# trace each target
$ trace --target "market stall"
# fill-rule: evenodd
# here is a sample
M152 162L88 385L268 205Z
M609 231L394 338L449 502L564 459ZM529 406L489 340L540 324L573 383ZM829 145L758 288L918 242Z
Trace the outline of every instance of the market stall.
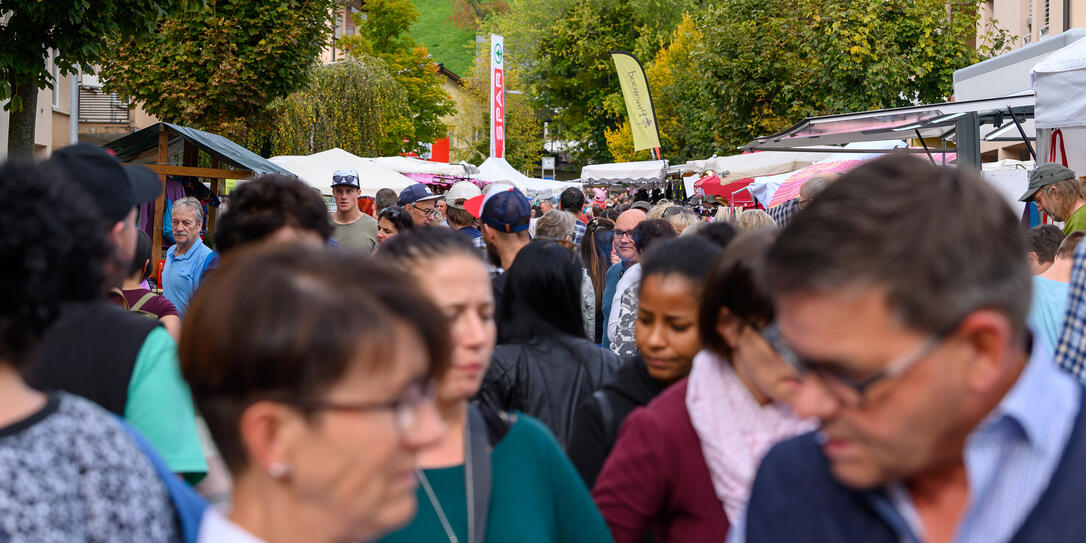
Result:
M667 163L663 160L654 160L646 161L600 164L587 165L582 168L581 181L586 184L591 185L642 184L652 182L663 182L667 176Z
M500 182L509 182L525 193L531 199L556 197L564 190L571 187L581 189L583 185L579 182L566 182L533 178L526 176L518 171L504 159L491 157L478 167L478 173L471 177L487 183Z
M374 196L381 188L390 188L398 193L408 186L413 185L415 181L397 172L379 165L372 159L359 157L339 148L334 148L307 156L289 155L272 157L270 161L320 191L322 195L331 195L332 174L337 170L344 169L356 170L359 174L362 196Z
M458 181L465 180L478 173L478 168L472 165L463 162L456 164L443 163L430 161L412 157L397 156L379 157L370 159L377 165L399 173L417 182L439 185L445 188Z
M1035 123L1037 130L1037 158L1039 162L1057 162L1066 165L1081 176L1086 174L1086 91L1086 39L1081 39L1061 49L1034 66L1032 71L1033 85L1036 94Z

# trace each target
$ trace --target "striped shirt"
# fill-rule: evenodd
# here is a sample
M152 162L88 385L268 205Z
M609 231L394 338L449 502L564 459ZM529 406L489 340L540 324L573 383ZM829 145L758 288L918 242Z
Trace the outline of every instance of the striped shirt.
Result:
M1017 382L1000 403L967 438L964 459L969 484L970 504L959 524L955 541L959 543L1010 541L1039 501L1057 467L1070 436L1080 403L1081 386L1054 366L1048 346L1038 338L1034 342L1031 356ZM908 492L900 485L888 493L896 511L902 516L912 533L902 535L902 541L926 541Z

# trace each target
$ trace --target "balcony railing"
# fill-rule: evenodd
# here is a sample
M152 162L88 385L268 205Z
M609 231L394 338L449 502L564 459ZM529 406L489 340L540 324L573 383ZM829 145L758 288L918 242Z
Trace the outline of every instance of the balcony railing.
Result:
M121 99L114 93L104 93L96 89L80 87L79 92L79 122L96 123L125 124L129 123L130 119L129 104Z

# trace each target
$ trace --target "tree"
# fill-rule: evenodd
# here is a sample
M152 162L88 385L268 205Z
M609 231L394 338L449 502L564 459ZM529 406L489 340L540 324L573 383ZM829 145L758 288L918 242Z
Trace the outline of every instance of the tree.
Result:
M509 4L504 0L453 0L452 13L447 20L459 28L478 30L483 20L492 13L503 13L509 11Z
M422 145L433 142L446 136L447 128L443 121L444 116L453 113L454 109L449 97L442 87L437 65L430 58L424 45L417 44L407 32L418 17L418 12L411 0L368 0L365 7L366 11L354 15L357 35L341 37L337 44L351 55L371 55L384 61L397 81L407 94L407 106L412 122L400 136L406 141L404 150L419 151Z
M264 150L271 155L307 155L337 147L360 156L380 156L396 154L403 144L398 135L409 128L411 120L406 114L406 92L394 79L382 60L362 55L357 58L314 68L307 87L273 103L269 108L269 121L254 128L250 126L236 126L230 134L251 148Z
M26 0L0 0L0 73L0 100L8 100L3 109L11 112L8 137L9 152L15 155L30 155L33 151L35 115L38 89L51 88L55 83L45 64L51 50L56 52L55 62L62 74L73 74L79 66L97 62L104 43L116 37L149 32L154 29L153 21L177 4L177 0L95 0L93 7L89 0L56 1Z
M106 90L143 104L145 111L165 120L217 131L234 122L259 116L272 101L304 86L311 67L330 38L332 9L342 3L336 0L204 0L176 13L159 18L155 25L157 32L151 35L116 40L114 52L101 62Z

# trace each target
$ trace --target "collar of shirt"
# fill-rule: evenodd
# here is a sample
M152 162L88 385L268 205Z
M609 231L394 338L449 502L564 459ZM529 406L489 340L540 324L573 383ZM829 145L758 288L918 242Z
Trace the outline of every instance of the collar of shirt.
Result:
M1081 388L1074 379L1057 368L1047 345L1031 339L1030 357L1016 382L1000 402L967 438L963 456L970 488L970 500L964 515L958 525L955 541L1009 541L1040 499L1058 465L1070 436L1080 404ZM894 508L874 507L880 516L898 532L903 541L923 541L923 527L909 494L902 483L887 486L882 499L888 499ZM878 505L878 493L872 493L873 504ZM903 524L913 533L902 533Z
M187 260L191 258L200 251L200 246L203 245L202 238L198 238L194 243L183 255L177 255L177 245L171 246L167 253L169 257L174 260Z

